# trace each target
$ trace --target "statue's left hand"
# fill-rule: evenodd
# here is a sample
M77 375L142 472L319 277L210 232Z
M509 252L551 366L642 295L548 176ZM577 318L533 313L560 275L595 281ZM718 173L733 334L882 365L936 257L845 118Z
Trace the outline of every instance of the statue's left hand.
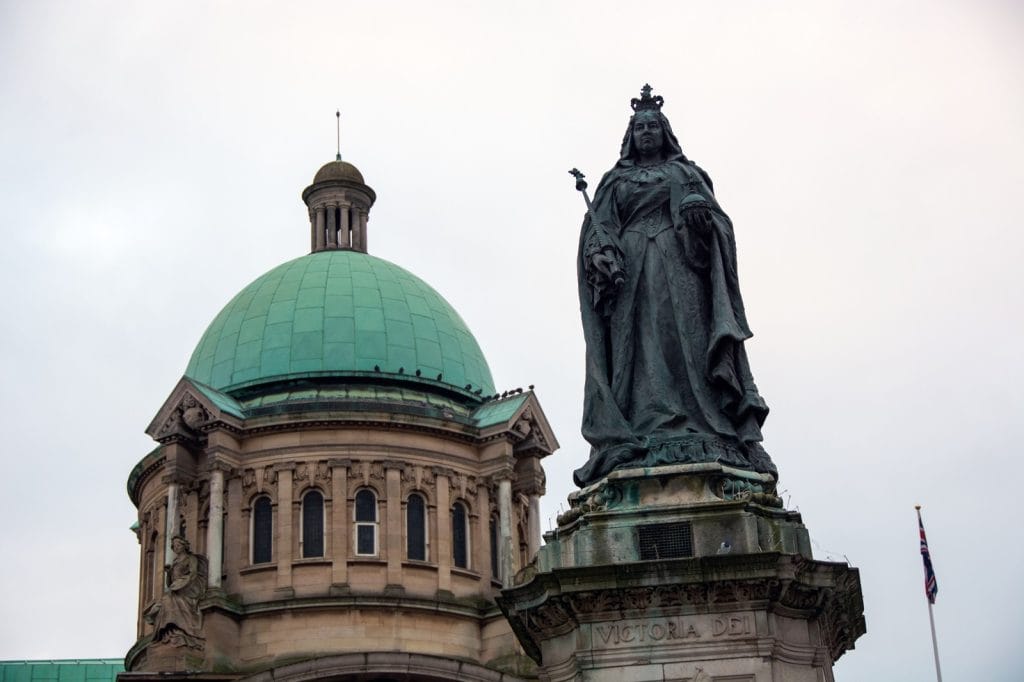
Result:
M713 216L710 210L702 206L695 206L684 210L684 218L688 227L702 235L709 233L711 231L713 223Z

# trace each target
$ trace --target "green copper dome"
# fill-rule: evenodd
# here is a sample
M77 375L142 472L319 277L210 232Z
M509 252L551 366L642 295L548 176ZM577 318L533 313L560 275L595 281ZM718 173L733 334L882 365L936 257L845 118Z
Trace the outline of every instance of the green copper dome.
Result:
M466 386L485 395L494 393L490 370L475 338L455 310L429 285L400 267L379 258L352 250L330 250L313 253L280 265L251 283L230 301L209 326L192 355L185 373L189 378L224 392L276 381L312 377L383 377L436 385L443 384L464 391Z

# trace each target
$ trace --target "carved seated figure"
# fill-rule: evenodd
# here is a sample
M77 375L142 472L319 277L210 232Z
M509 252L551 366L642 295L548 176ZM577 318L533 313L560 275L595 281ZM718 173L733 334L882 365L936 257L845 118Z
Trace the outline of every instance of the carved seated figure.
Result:
M176 535L170 543L175 556L172 564L164 568L167 573L167 587L158 605L146 615L146 619L154 624L152 642L166 643L172 646L201 649L205 646L202 631L202 614L199 608L199 601L205 596L208 576L208 563L206 557L191 553L189 541Z

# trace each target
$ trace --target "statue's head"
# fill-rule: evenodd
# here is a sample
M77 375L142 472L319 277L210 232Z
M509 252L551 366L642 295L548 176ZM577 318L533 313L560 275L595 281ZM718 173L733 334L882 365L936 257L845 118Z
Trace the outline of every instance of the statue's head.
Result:
M661 96L651 96L651 85L647 84L641 89L641 97L631 99L631 106L634 112L624 137L619 160L636 162L641 155L646 156L659 149L665 160L678 158L685 159L678 141L675 136L667 119L661 111L664 101Z
M190 552L190 544L188 540L179 535L172 536L171 545L172 549L175 553Z

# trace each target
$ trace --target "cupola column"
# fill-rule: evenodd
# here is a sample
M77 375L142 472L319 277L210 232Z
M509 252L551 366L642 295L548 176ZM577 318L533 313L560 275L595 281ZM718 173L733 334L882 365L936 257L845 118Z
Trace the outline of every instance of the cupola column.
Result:
M360 245L358 250L365 253L367 252L367 240L366 235L367 233L368 211L359 211L359 227L358 231L360 236L359 239Z
M339 242L339 246L346 248L351 246L350 241L350 221L349 210L347 206L342 206L339 212L341 219L341 228Z
M328 205L327 214L327 247L331 249L337 248L337 230L336 217L338 212L335 204Z
M315 243L313 249L316 251L323 251L325 246L326 226L326 208L322 206L316 209L316 214L314 230L315 236Z
M315 176L312 184L303 191L302 196L305 203L316 211L317 221L313 230L317 233L311 243L313 252L334 249L350 249L366 253L366 237L367 213L377 199L374 191L366 185L361 174L356 167L349 163L341 161L339 158L322 166Z

